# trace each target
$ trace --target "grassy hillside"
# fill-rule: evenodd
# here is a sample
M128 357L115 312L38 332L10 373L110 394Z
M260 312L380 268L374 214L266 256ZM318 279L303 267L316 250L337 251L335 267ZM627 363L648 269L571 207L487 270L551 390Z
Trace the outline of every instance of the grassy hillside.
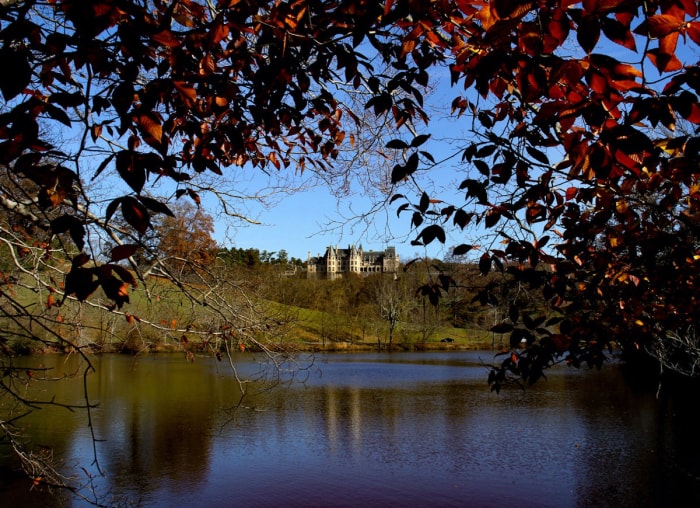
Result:
M61 296L44 288L18 283L8 296L24 305L30 304L33 311L32 322L9 323L4 327L10 338L7 345L17 352L84 347L97 351L119 351L140 352L166 350L208 350L215 352L226 345L233 348L267 348L290 350L375 350L389 348L389 323L370 313L338 313L276 303L268 299L251 300L232 291L218 291L216 298L206 295L207 288L190 286L191 299L184 296L181 290L168 281L153 279L148 281L148 289L139 286L130 290L130 302L112 313L100 306L100 289L96 292L93 304L68 299L62 302ZM442 325L421 328L414 323L398 321L394 333L392 348L404 350L486 348L499 347L501 338L484 329L472 328L455 328ZM207 305L192 304L196 302L206 301ZM40 339L31 337L28 330Z
M359 321L351 322L342 316L327 312L273 303L268 303L275 313L280 313L291 317L288 340L299 348L328 349L346 350L351 349L371 349L386 348L388 344L388 324L380 321L365 323ZM407 323L398 323L393 346L399 349L421 350L426 349L478 349L500 347L502 337L486 330L473 328L435 327L424 340L424 334ZM452 338L452 342L441 342L446 338Z

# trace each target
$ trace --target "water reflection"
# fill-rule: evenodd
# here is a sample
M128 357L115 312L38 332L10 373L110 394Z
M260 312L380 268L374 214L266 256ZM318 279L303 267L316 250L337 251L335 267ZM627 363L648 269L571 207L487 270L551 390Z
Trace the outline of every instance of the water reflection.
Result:
M148 506L466 506L656 506L694 502L692 484L686 486L676 467L675 428L669 418L671 407L658 402L651 394L634 392L623 383L617 368L610 367L601 372L579 372L562 368L550 373L549 380L523 392L515 390L492 394L485 385L485 372L476 353L417 353L384 355L368 354L318 356L305 382L258 393L245 400L246 407L230 413L241 395L232 374L211 359L200 358L192 365L180 357L144 357L104 356L96 359L97 374L89 376L90 393L102 403L93 414L99 460L106 474L96 482L101 492ZM90 464L92 441L83 416L51 411L26 423L37 442L53 446L72 463ZM0 484L0 503L21 491L25 506L43 506L47 500L35 492L28 496L25 484L8 481ZM80 399L80 382L61 386L60 397ZM258 368L249 356L240 356L238 365L250 375Z

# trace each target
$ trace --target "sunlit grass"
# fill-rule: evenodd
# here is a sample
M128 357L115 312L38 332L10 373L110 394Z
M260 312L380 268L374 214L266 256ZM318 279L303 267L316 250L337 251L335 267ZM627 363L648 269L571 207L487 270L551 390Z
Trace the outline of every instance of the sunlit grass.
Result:
M130 302L114 313L93 305L68 299L60 305L47 305L49 291L31 289L26 285L17 285L13 291L17 301L32 308L56 334L38 331L42 342L35 342L34 349L54 346L59 349L67 347L61 338L74 345L108 351L125 350L134 352L178 349L185 334L189 344L200 344L208 340L206 331L228 325L225 321L213 322L211 309L193 304L176 286L167 280L155 279L148 281L148 290L141 285L130 289ZM256 301L261 320L276 324L268 334L255 334L255 340L265 345L300 350L315 350L374 349L387 347L389 340L388 323L375 316L365 315L352 318L342 314L281 304L267 300ZM394 332L393 347L400 349L470 349L500 347L502 338L484 329L434 326L421 331L415 323L399 322ZM32 339L18 335L17 349L32 349ZM101 294L99 288L93 297L100 302ZM62 298L56 293L55 299L58 303Z

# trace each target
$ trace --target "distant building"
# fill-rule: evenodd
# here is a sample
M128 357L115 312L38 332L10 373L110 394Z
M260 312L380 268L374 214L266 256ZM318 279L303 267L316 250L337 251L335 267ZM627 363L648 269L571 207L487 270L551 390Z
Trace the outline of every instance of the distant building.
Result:
M308 276L315 276L333 279L340 277L347 273L354 273L364 276L375 273L397 273L400 261L394 247L389 247L382 251L364 251L361 245L359 247L351 246L346 249L330 246L326 250L323 256L312 257L310 252L308 256L307 270Z

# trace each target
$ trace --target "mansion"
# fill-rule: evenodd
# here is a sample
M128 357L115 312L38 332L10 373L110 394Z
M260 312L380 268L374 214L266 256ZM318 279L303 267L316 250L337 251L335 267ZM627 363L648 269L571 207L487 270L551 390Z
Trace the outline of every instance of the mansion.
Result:
M313 257L309 254L306 273L310 276L318 276L331 279L335 279L347 273L355 273L363 276L376 273L396 273L399 268L400 260L394 247L389 247L382 251L364 251L361 245L358 247L350 246L346 249L330 246L326 250L324 256Z

